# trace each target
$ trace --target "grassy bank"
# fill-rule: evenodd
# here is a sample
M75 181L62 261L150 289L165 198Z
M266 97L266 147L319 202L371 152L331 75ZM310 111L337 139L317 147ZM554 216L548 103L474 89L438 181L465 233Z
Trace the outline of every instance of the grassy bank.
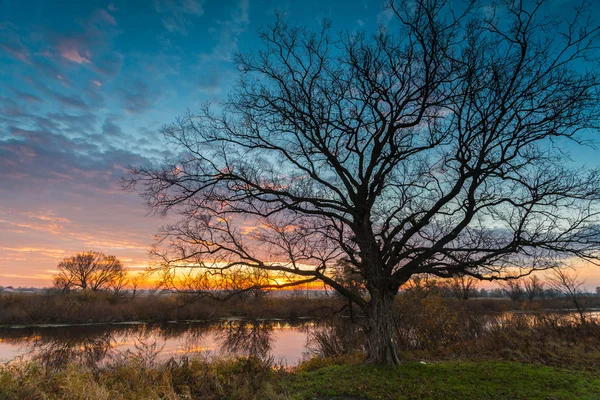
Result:
M327 359L314 359L292 370L278 369L256 359L241 359L208 363L204 361L175 362L159 365L145 365L144 360L135 357L97 370L91 370L72 365L60 371L49 371L36 364L16 364L0 367L0 398L7 399L207 399L330 399L341 397L365 399L600 399L600 373L502 361L418 363L409 362L396 367L376 367L358 364L356 359L335 360Z

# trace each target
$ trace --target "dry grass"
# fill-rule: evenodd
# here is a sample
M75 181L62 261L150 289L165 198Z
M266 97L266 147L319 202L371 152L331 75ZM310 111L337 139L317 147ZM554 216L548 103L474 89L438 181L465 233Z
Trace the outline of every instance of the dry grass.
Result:
M122 298L109 293L93 292L79 292L62 295L54 294L33 295L29 294L8 294L0 295L0 325L19 325L53 323L71 323L69 324L135 321L158 322L181 320L203 320L222 317L275 318L293 319L300 317L319 317L331 314L336 308L340 308L342 303L339 299L325 298L286 298L266 297L255 299L233 300L225 302L208 299L201 299L191 302L183 296L172 295L152 296L142 296L134 298Z

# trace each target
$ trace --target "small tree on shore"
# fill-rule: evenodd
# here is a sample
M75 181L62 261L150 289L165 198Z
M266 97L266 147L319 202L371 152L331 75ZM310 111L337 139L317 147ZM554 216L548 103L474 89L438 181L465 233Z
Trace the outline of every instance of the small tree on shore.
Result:
M450 280L449 285L454 295L457 299L468 300L473 294L477 295L476 288L477 279L472 276L468 275L457 275Z
M519 301L523 300L525 292L521 283L517 280L509 280L501 284L507 296L513 301Z
M523 280L523 288L527 296L527 299L530 301L534 300L534 298L538 297L542 297L544 293L544 284L537 276L533 275L533 276L528 277Z
M54 286L63 293L70 290L76 289L97 291L110 289L114 287L121 289L124 284L126 273L122 263L113 256L108 256L98 252L90 251L78 253L74 256L63 259L57 266L59 273L53 278Z
M549 281L549 285L554 289L566 297L572 304L574 306L581 324L585 325L588 321L589 296L584 289L585 282L579 278L577 271L569 271L565 269L555 269Z
M182 216L182 222L167 226L160 232L155 252L167 276L191 269L212 276L224 276L238 268L252 268L277 274L277 280L265 279L264 287L284 287L320 280L356 304L366 316L367 361L375 363L399 363L392 305L400 287L418 273L447 279L459 275L491 280L522 277L533 271L554 268L575 257L597 262L600 248L600 172L582 168L569 168L565 163L565 143L585 144L581 131L598 128L600 76L597 55L600 31L590 20L590 7L576 7L573 19L551 19L540 1L530 3L507 1L487 7L470 2L459 10L451 9L453 2L438 0L409 0L389 3L394 18L388 30L333 35L328 21L316 32L290 25L282 16L261 32L262 49L235 58L242 78L218 111L206 104L197 114L187 114L162 130L177 156L162 165L133 166L128 188L139 187L149 208L161 213L174 212ZM340 259L351 266L367 296L331 275Z

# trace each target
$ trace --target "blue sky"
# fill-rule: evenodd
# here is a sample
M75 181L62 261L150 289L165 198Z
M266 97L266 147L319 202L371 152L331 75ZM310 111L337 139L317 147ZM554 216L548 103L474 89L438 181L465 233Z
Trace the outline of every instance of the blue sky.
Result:
M81 250L96 250L119 256L131 269L143 268L148 260L147 251L159 226L167 221L148 214L137 195L120 190L120 181L128 166L169 156L158 132L161 125L171 122L175 117L205 101L216 102L226 96L237 75L232 61L235 51L249 51L259 45L256 30L272 20L275 9L286 11L293 22L315 28L323 17L332 19L334 30L372 30L390 21L391 14L382 9L382 1L294 1L246 0L224 1L199 0L99 1L34 1L0 0L0 286L47 286L57 263L64 257ZM580 160L592 160L598 153L587 150L577 154ZM554 6L560 10L569 3L557 1Z
M161 125L171 122L175 117L205 101L216 102L226 96L237 75L233 62L235 51L247 51L258 46L257 29L272 20L275 9L286 11L291 19L308 26L316 26L324 16L334 20L336 29L374 28L390 19L379 2L305 1L301 2L180 0L130 1L24 1L0 0L0 196L0 285L44 286L50 283L50 276L59 260L77 251L92 249L117 255L131 268L142 268L147 261L147 251L159 226L167 222L155 216L148 216L137 195L120 190L120 181L128 166L168 156L158 131Z

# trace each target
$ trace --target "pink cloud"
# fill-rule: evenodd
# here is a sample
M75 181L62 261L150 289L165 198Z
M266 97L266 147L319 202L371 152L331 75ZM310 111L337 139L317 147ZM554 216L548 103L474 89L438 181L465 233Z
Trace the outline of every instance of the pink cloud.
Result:
M93 84L99 87L103 86L102 85L102 83L98 80L95 79L91 81Z
M29 52L22 46L17 46L19 47L9 44L5 43L1 45L1 46L4 51L9 54L16 59L28 64L30 63L29 56Z
M91 63L91 53L88 49L82 48L81 44L78 40L74 39L65 39L59 44L58 48L60 55L64 58L68 60L79 64L86 63Z
M116 26L118 24L117 23L114 17L110 13L105 10L101 9L103 10L98 10L95 12L94 19L98 21L103 22L110 25Z
M104 9L96 9L92 14L90 18L84 26L85 30L80 34L74 36L61 38L56 47L61 57L69 61L80 64L86 63L91 65L92 61L92 54L91 47L96 52L106 46L109 39L116 32L112 27L117 26L117 22L114 16Z

